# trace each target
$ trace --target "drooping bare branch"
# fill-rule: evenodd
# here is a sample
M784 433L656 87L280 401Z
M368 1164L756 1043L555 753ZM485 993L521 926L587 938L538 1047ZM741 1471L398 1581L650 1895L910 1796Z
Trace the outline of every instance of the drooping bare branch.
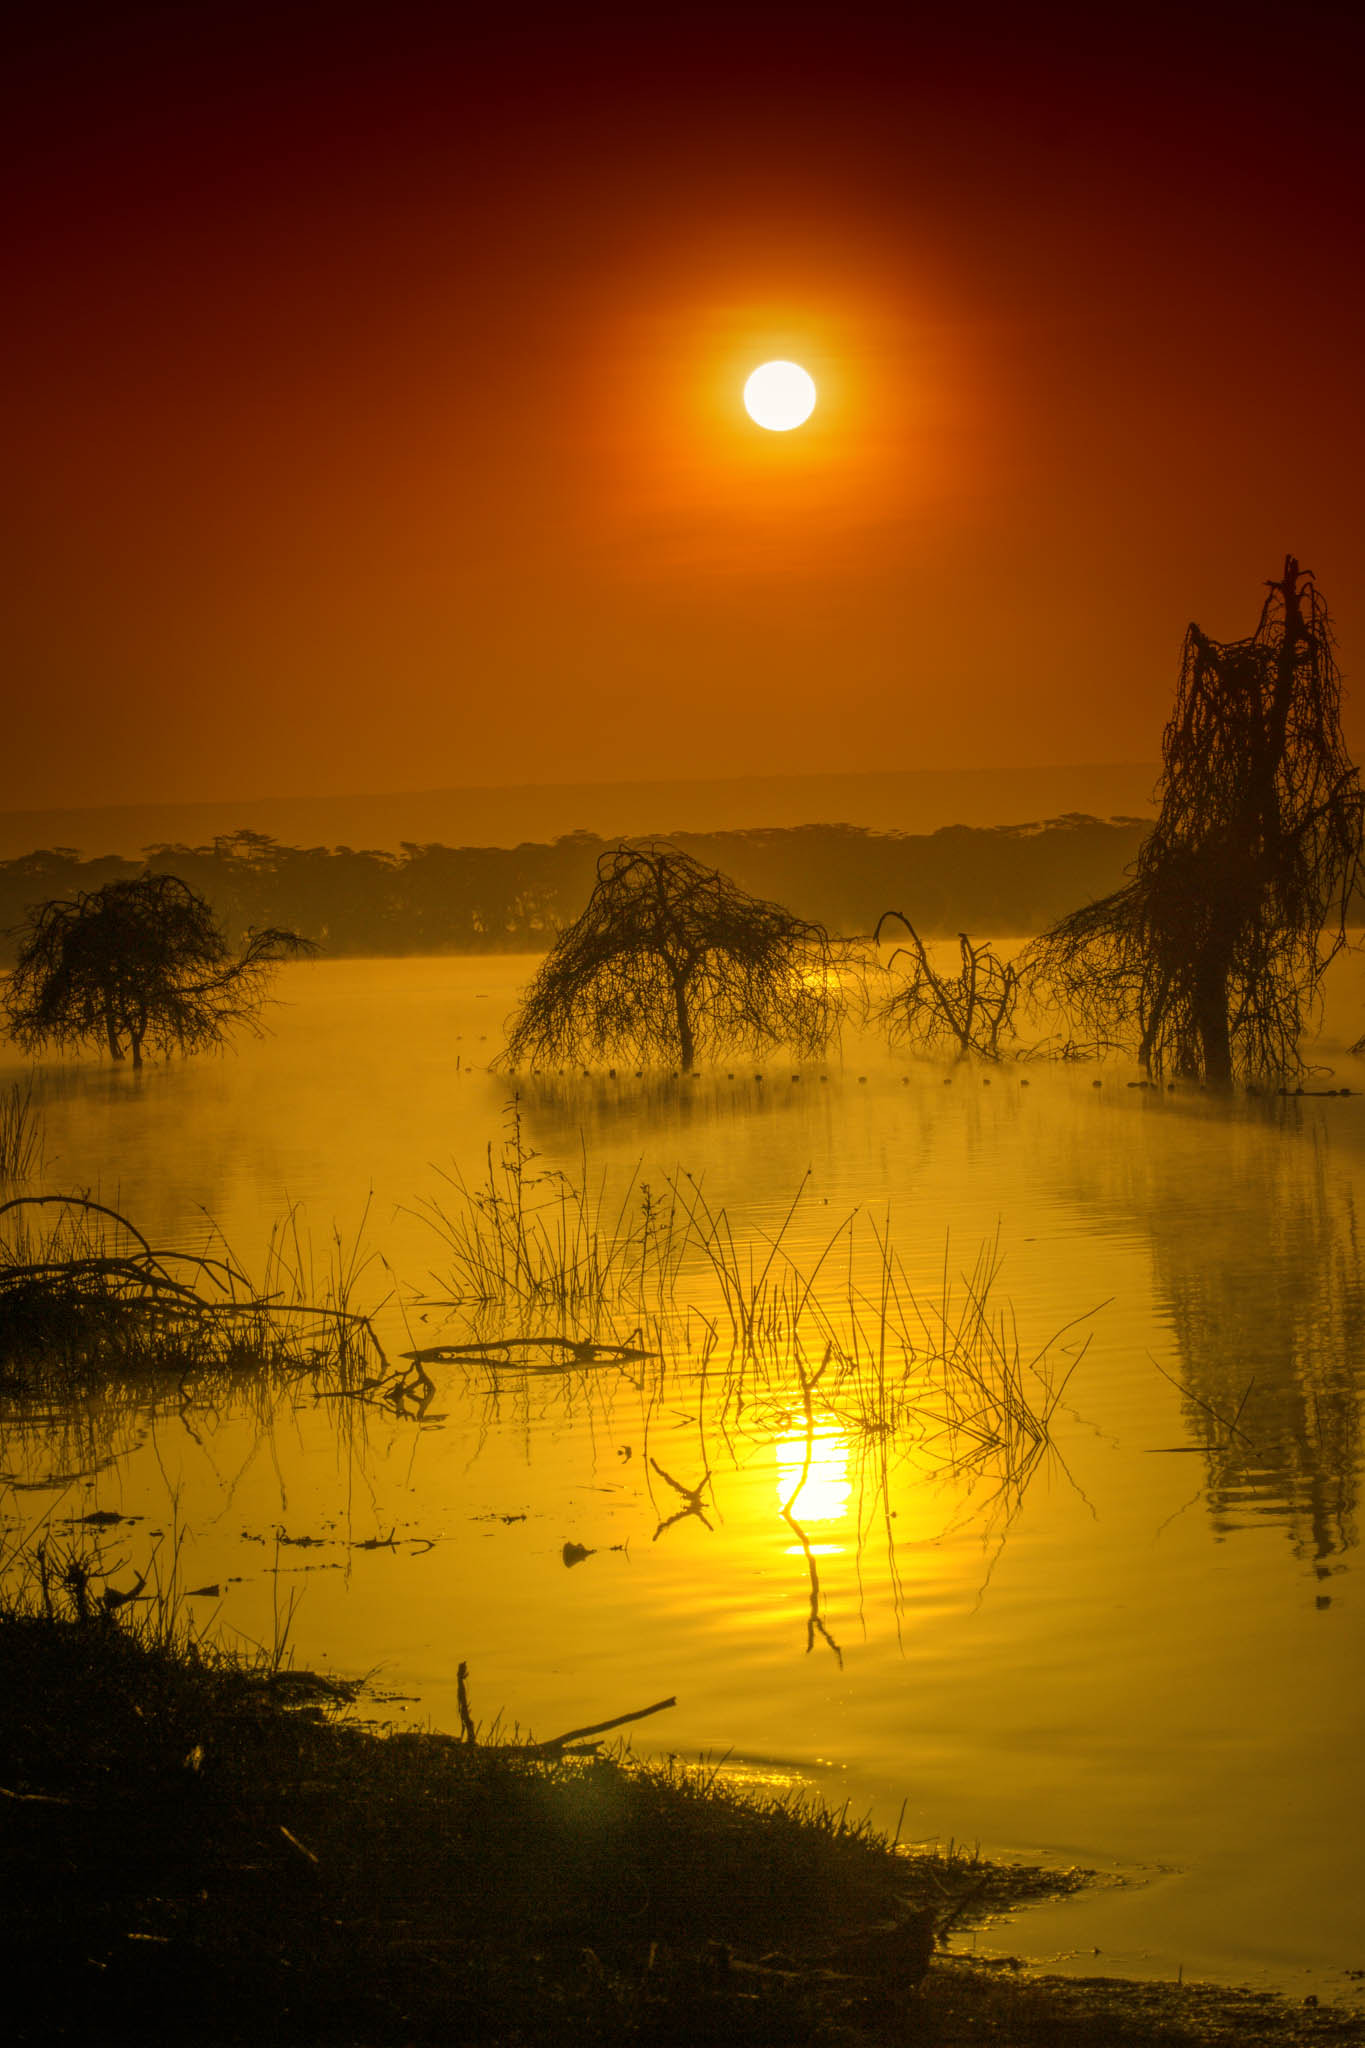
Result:
M115 1060L131 1054L133 1065L141 1065L144 1047L163 1053L189 1053L222 1044L230 1031L242 1027L257 1031L275 970L284 959L316 949L294 932L272 928L249 933L240 953L233 954L208 904L175 875L158 872L35 906L19 933L18 960L6 983L4 1001L11 1035L25 1051L103 1044Z
M923 941L904 911L883 912L874 934L874 946L879 943L883 926L892 918L904 926L910 944L896 948L886 966L894 973L898 960L909 962L904 977L876 1010L890 1043L927 1054L953 1048L960 1058L973 1053L994 1062L1001 1057L1000 1038L1011 1031L1019 994L1019 977L1013 964L1002 960L989 943L973 944L966 933L959 933L960 965L956 976L937 971Z
M723 875L663 842L622 843L600 857L593 895L580 918L564 932L534 980L510 1026L505 1058L509 1066L552 1066L605 1054L676 1064L691 1072L699 1056L780 1044L814 1056L838 1034L844 995L829 934L777 905L750 896Z
M1131 1042L1148 1070L1227 1081L1273 1081L1302 1073L1301 1041L1320 1002L1322 975L1345 941L1346 912L1361 866L1365 797L1341 736L1339 679L1327 609L1310 576L1287 556L1283 577L1273 583L1252 637L1218 644L1192 625L1187 634L1176 706L1164 738L1160 815L1124 889L1071 913L1033 943L1024 965L1031 986L1096 1035Z

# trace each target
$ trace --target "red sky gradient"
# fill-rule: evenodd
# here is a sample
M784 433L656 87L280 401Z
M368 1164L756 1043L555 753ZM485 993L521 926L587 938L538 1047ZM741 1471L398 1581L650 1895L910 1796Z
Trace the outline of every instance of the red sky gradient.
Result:
M1187 619L1224 638L1252 630L1264 583L1291 549L1316 570L1338 626L1351 732L1365 741L1365 286L1362 282L1362 39L1351 10L1239 8L1235 16L960 9L961 26L915 9L562 12L482 29L403 8L105 8L98 31L48 15L10 64L4 89L6 730L0 808L551 781L1156 758ZM821 392L809 427L766 436L741 411L744 375L773 354L803 361Z

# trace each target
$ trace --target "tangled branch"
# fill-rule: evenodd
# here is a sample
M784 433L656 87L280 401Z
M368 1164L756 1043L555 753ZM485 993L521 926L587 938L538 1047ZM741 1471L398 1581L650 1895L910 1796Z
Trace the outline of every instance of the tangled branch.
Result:
M3 997L11 1035L26 1052L103 1043L115 1060L130 1052L135 1066L141 1064L144 1046L165 1053L189 1053L222 1044L230 1031L244 1026L256 1030L275 970L285 958L317 950L295 932L272 928L252 932L234 956L207 903L174 874L151 874L34 906L19 933L21 945Z
M663 842L622 843L600 857L596 885L582 916L564 932L531 985L510 1028L505 1058L511 1067L555 1065L612 1052L644 1061L668 1061L690 1071L700 1055L779 1044L814 1056L837 1034L844 1003L830 935L823 928L744 892L725 876Z
M909 960L906 977L878 1008L877 1013L891 1045L904 1045L914 1052L933 1053L950 1046L961 1058L973 1053L992 1061L1000 1059L1000 1035L1010 1032L1019 995L1019 977L1013 964L1002 960L988 943L973 945L966 933L959 933L960 967L956 977L937 972L923 941L903 911L884 912L874 931L874 947L888 919L898 919L908 934L910 945L896 948L886 965L893 971L899 959Z
M1303 1072L1299 1045L1319 1003L1324 971L1346 942L1346 910L1360 870L1365 799L1340 728L1340 683L1327 611L1309 575L1289 556L1282 579L1272 582L1255 634L1241 642L1215 643L1192 624L1187 634L1176 706L1164 737L1161 813L1125 888L1070 914L1035 941L1024 961L1030 983L1096 1036L1133 1042L1145 1068L1217 1080L1277 1080Z

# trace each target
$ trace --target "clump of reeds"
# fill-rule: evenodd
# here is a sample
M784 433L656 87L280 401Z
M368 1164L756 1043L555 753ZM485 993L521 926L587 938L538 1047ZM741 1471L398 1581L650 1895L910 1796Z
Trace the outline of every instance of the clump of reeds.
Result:
M707 1331L707 1361L719 1349L737 1379L788 1388L820 1359L826 1401L837 1391L841 1418L868 1436L914 1433L952 1460L985 1449L1042 1445L1079 1353L1058 1364L1059 1332L1033 1352L1024 1348L1012 1310L997 1298L1002 1258L998 1239L982 1247L971 1266L954 1276L947 1247L936 1297L914 1285L887 1223L858 1232L855 1210L810 1258L798 1258L789 1243L811 1176L804 1174L776 1231L739 1235L726 1208L713 1206L692 1174L665 1177L662 1198L634 1173L623 1193L608 1200L606 1175L592 1176L584 1146L576 1174L537 1166L514 1099L500 1156L489 1146L487 1180L474 1189L459 1175L444 1176L459 1199L422 1205L451 1254L450 1294L427 1305L462 1310L481 1320L548 1310L595 1332L617 1312L652 1315L657 1337L693 1314ZM613 1346L564 1339L565 1362L609 1363ZM485 1362L489 1345L434 1346L421 1358L477 1356ZM545 1341L523 1329L523 1342Z
M290 1639L294 1602L277 1609L273 1641L230 1647L195 1621L180 1574L180 1539L157 1540L139 1571L122 1554L109 1558L101 1530L68 1526L68 1533L54 1533L46 1517L43 1531L0 1547L0 1629L33 1622L86 1638L89 1658L114 1677L122 1660L137 1659L144 1678L154 1672L179 1674L180 1683L229 1684L241 1691L265 1683L282 1706L337 1708L353 1703L365 1689L364 1680L340 1678L297 1668Z
M44 1158L44 1127L41 1113L33 1103L31 1081L25 1084L15 1081L0 1091L0 1182L19 1182L33 1180L42 1169Z
M917 1446L954 1466L1003 1449L1014 1458L1046 1443L1055 1410L1086 1345L1082 1343L1063 1370L1056 1364L1059 1331L1037 1351L1025 1352L1012 1309L994 1298L1002 1261L998 1238L980 1249L971 1268L954 1276L946 1243L939 1296L929 1300L914 1286L887 1224L871 1226L871 1249L857 1238L856 1214L843 1221L813 1260L801 1264L785 1244L810 1177L803 1177L776 1234L760 1234L759 1245L737 1242L727 1211L711 1209L694 1181L684 1213L689 1237L704 1253L729 1327L731 1356L741 1375L747 1371L781 1388L795 1377L803 1391L822 1380L821 1401L862 1436L914 1436Z
M447 1341L407 1355L414 1378L401 1395L419 1415L435 1389L426 1368L445 1363L496 1374L498 1386L559 1373L569 1382L653 1360L659 1372L703 1330L701 1360L723 1434L742 1412L745 1432L788 1426L794 1400L814 1431L816 1402L830 1425L873 1457L884 1492L891 1459L911 1455L928 1478L991 1482L985 1512L1014 1512L1032 1470L1051 1449L1052 1420L1088 1341L1063 1345L1064 1330L1032 1350L1023 1343L1011 1307L999 1299L999 1238L956 1273L946 1243L938 1288L916 1285L886 1223L860 1226L856 1210L809 1256L791 1248L810 1174L803 1176L776 1231L741 1231L689 1173L664 1178L665 1203L649 1198L642 1223L632 1214L630 1194L610 1207L583 1158L577 1177L536 1171L513 1103L503 1156L479 1191L457 1180L458 1208L426 1207L455 1256L451 1296L428 1305L465 1311L478 1341ZM624 1308L636 1325L624 1344L612 1341L614 1315Z
M592 1317L604 1312L661 1310L671 1301L685 1241L677 1201L671 1187L663 1198L634 1172L620 1193L609 1193L607 1175L592 1176L584 1147L576 1174L536 1165L537 1155L525 1142L518 1103L513 1100L500 1153L489 1144L485 1181L472 1188L458 1171L442 1175L453 1198L423 1202L421 1210L448 1248L450 1299L433 1304L474 1311L515 1306L524 1310L551 1310Z
M385 1379L390 1370L369 1315L350 1306L355 1260L339 1262L326 1298L316 1302L302 1291L303 1265L296 1218L291 1218L272 1240L263 1281L255 1284L226 1249L198 1252L154 1247L131 1220L83 1194L16 1196L0 1205L0 1384L11 1397L47 1399L123 1391L135 1396L177 1390L181 1398L251 1375L277 1381L310 1375L338 1390L362 1392Z

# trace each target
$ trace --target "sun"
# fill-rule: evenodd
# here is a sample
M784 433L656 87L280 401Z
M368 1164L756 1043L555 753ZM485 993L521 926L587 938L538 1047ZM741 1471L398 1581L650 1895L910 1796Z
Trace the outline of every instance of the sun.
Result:
M755 369L746 382L743 393L746 410L755 423L770 431L785 432L800 426L808 419L816 403L816 387L810 375L796 363L775 359Z

